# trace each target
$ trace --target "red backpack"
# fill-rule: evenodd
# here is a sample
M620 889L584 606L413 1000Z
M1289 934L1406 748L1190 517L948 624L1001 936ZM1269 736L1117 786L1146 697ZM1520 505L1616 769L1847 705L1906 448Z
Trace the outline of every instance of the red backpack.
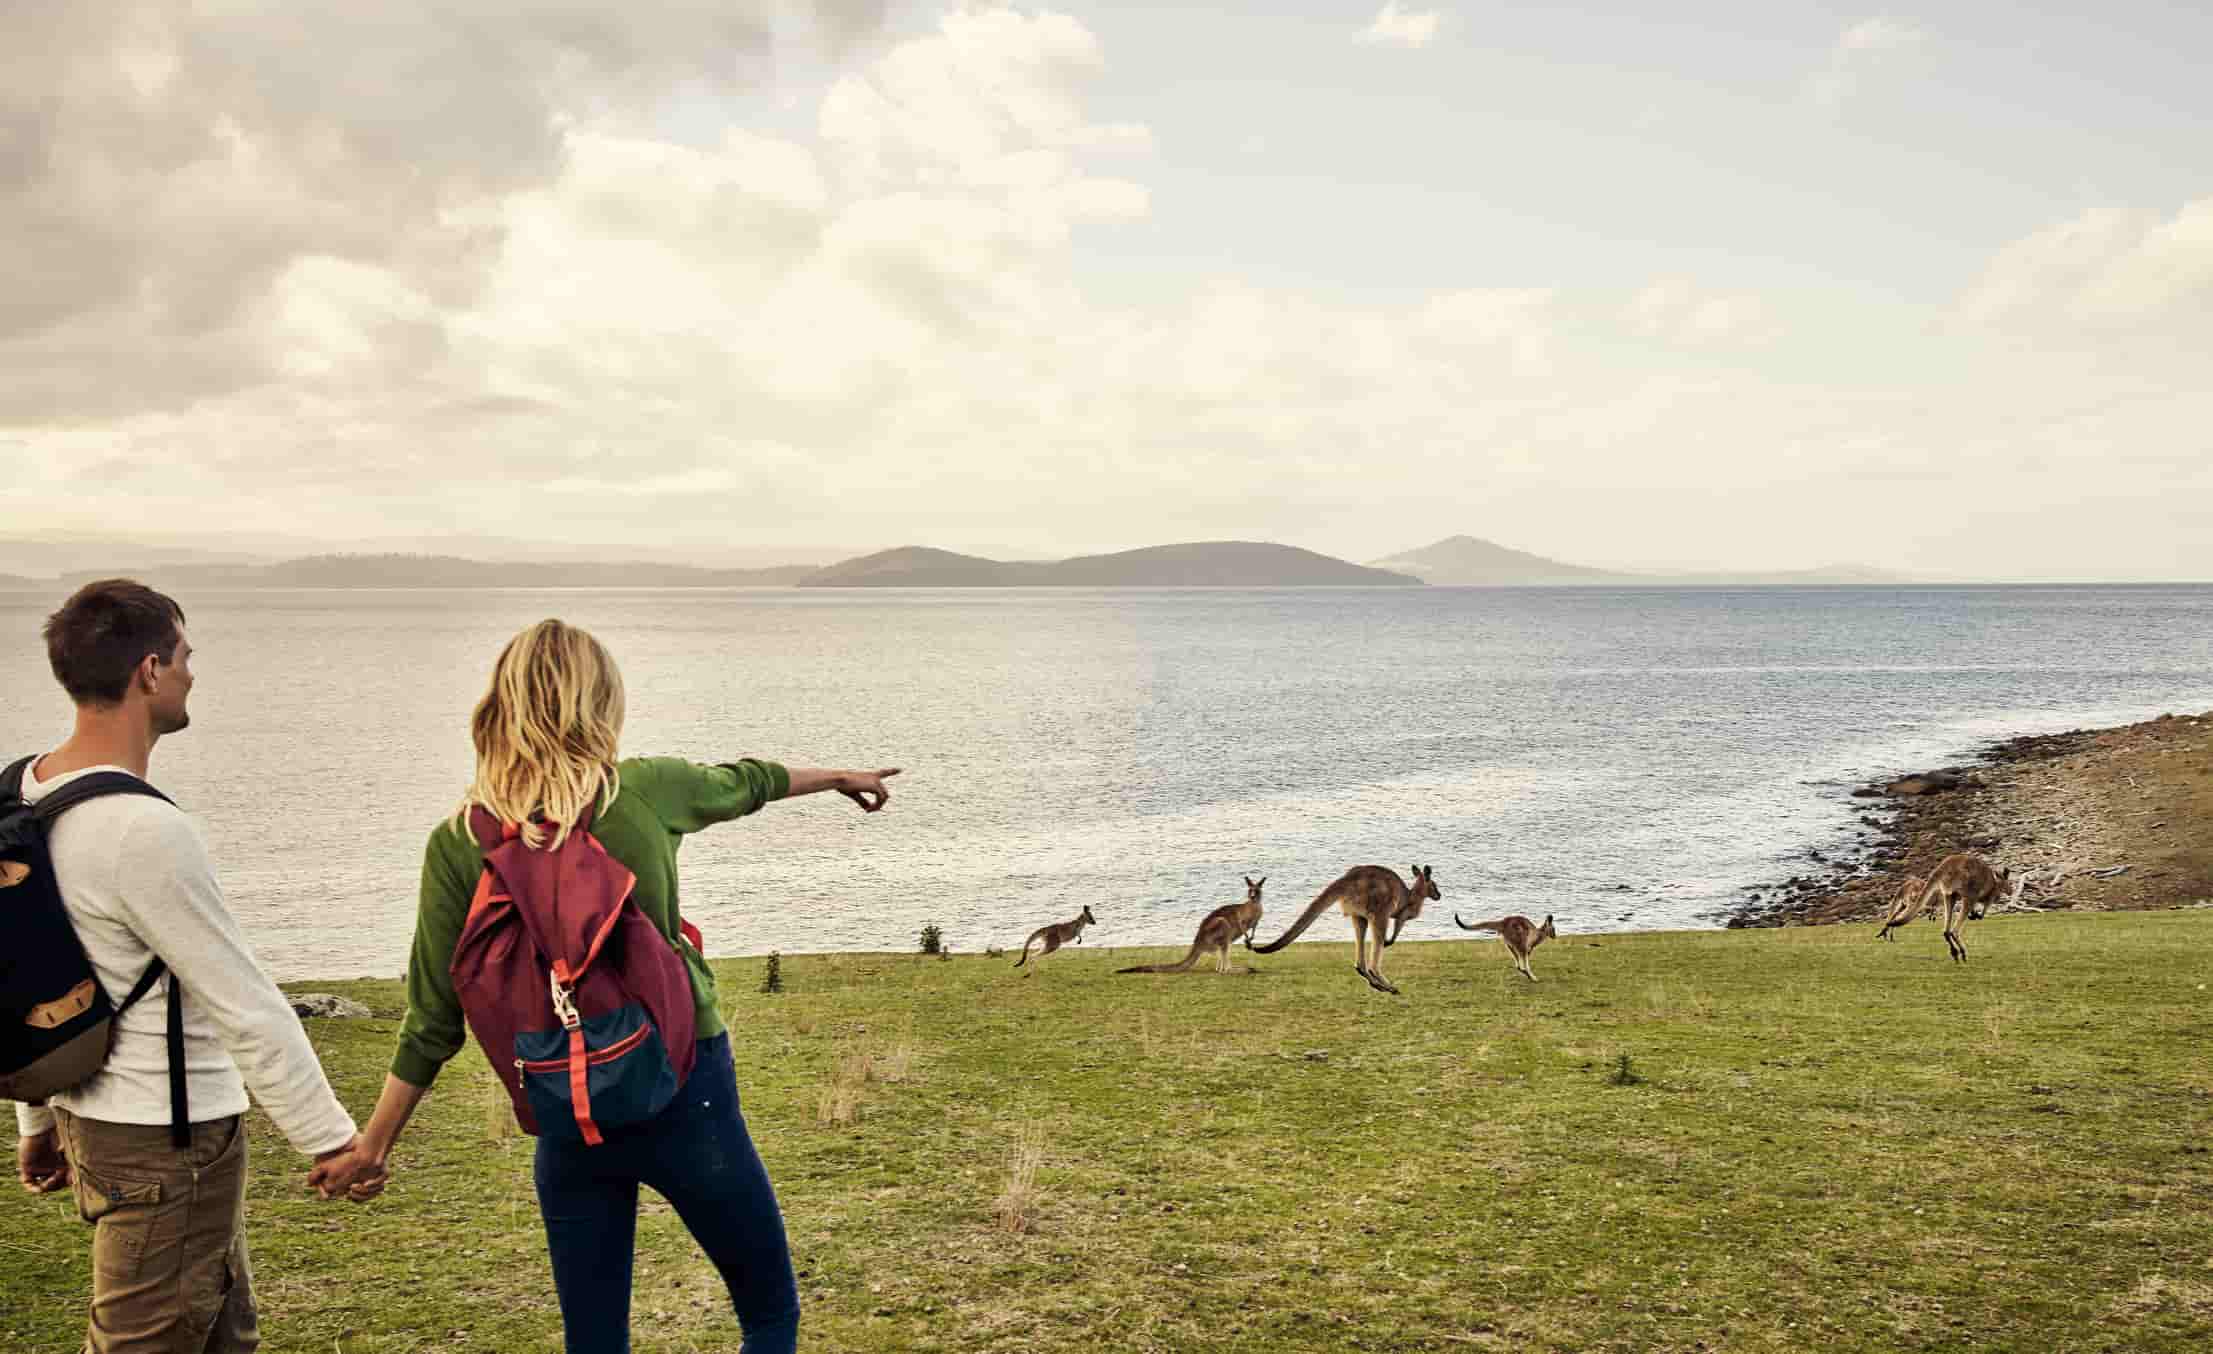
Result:
M635 877L588 832L588 814L555 849L531 849L521 840L518 825L500 823L481 807L471 807L469 827L484 850L484 868L449 970L467 1022L508 1092L524 1132L562 1135L598 1145L605 1131L643 1122L665 1108L688 1076L694 1062L695 1003L686 962L631 897Z

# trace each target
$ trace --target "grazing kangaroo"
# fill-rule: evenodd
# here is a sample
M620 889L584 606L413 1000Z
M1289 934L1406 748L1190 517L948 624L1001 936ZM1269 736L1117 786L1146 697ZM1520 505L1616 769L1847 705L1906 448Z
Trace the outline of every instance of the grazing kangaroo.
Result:
M1509 952L1517 970L1533 982L1535 978L1528 961L1532 951L1545 940L1557 937L1553 917L1549 912L1541 926L1531 922L1525 915L1511 915L1476 923L1467 923L1455 913L1454 920L1461 929L1473 931L1492 931L1498 934Z
M1249 941L1262 915L1261 897L1266 876L1257 881L1248 876L1244 878L1247 894L1245 902L1217 907L1202 920L1190 950L1182 960L1172 964L1139 965L1120 969L1118 973L1178 973L1190 971L1203 954L1215 950L1217 973L1230 973L1230 955L1233 944L1241 935Z
M1256 954L1272 953L1288 945L1332 905L1338 906L1353 923L1356 947L1356 970L1374 989L1394 995L1400 992L1382 974L1382 950L1395 942L1405 923L1419 916L1424 900L1442 900L1428 866L1413 866L1414 882L1411 888L1393 871L1380 865L1356 866L1325 888L1285 933L1266 945L1254 945L1249 934L1245 944ZM1374 927L1374 944L1371 951L1369 930Z
M2006 893L2011 880L2009 868L1995 868L1974 854L1962 852L1945 857L1924 883L1912 876L1878 932L1878 939L1889 939L1891 931L1908 923L1928 905L1941 899L1944 906L1944 935L1951 958L1964 964L1968 955L1959 931L1964 920L1982 920L1989 905ZM2011 889L2016 902L2027 882L2026 877Z
M1042 942L1040 959L1054 952L1063 945L1070 942L1081 943L1081 933L1086 926L1097 922L1086 904L1078 917L1069 921L1045 926L1032 933L1025 943L1021 957L1016 962L1015 966L1020 968L1026 961L1032 947Z

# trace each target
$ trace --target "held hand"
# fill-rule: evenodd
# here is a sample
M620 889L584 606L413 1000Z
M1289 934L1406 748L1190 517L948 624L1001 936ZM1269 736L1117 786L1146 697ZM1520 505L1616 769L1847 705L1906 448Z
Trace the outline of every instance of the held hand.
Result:
M898 767L871 772L851 771L842 772L836 790L860 806L864 812L872 813L881 809L888 800L890 794L883 782L900 773Z
M364 1160L361 1170L348 1189L347 1197L350 1202L357 1204L368 1202L382 1193L389 1179L388 1165Z
M367 1154L358 1135L341 1148L318 1156L305 1184L326 1201L343 1194L354 1202L364 1202L380 1193L388 1176L387 1168Z
M59 1146L56 1132L50 1128L46 1133L20 1138L18 1152L19 1180L26 1193L45 1195L68 1186L71 1180L69 1165Z

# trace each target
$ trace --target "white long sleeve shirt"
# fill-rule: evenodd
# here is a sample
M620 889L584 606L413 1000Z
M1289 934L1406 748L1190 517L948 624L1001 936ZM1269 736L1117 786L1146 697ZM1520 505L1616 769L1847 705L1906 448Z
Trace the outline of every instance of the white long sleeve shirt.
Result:
M145 795L118 794L79 804L52 825L47 842L61 896L96 975L112 1001L121 1002L158 954L181 985L189 1114L196 1123L243 1113L251 1093L296 1150L313 1155L343 1147L355 1133L355 1123L336 1098L286 997L258 965L223 898L204 842L192 821L174 805ZM94 1076L50 1101L82 1118L128 1124L168 1124L171 1116L166 1035L170 983L163 979L117 1019L110 1058ZM95 767L39 781L32 768L24 777L23 795L33 803L80 776L118 767ZM19 1134L43 1133L53 1124L48 1108L16 1105Z

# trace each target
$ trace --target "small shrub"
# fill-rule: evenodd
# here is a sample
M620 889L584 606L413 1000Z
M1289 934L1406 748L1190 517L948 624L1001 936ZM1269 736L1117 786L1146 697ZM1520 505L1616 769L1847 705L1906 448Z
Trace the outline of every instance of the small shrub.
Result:
M784 989L780 968L780 952L772 951L767 959L764 977L759 990L764 994L780 994Z
M927 955L944 956L943 937L942 929L934 923L924 925L920 933L919 940L920 953Z
M1629 1086L1641 1083L1644 1079L1633 1071L1631 1056L1626 1052L1622 1052L1617 1057L1614 1069L1609 1078L1610 1084L1617 1086Z
M987 958L996 959L1003 959L1004 955L1004 948L996 946L987 946L985 953Z

